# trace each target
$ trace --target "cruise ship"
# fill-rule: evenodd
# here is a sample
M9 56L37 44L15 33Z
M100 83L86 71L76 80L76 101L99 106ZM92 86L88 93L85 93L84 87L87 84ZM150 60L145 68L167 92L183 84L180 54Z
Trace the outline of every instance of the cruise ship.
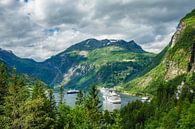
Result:
M79 90L71 89L67 91L67 94L75 94L79 93Z
M103 96L104 100L106 100L109 93L109 89L108 88L104 88L104 87L100 89L101 94L102 92L102 98Z
M109 102L115 104L120 104L121 103L121 99L119 94L117 94L114 90L106 88L102 88L101 90L100 88L100 92L101 92L103 97L106 102Z

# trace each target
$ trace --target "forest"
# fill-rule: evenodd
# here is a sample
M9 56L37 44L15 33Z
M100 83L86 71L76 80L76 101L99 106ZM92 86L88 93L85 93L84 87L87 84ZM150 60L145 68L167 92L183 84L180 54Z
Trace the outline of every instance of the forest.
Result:
M61 98L59 103L55 102L53 93L53 89L50 89L40 81L30 81L26 76L17 74L16 69L9 70L4 63L0 63L0 128L3 129L158 129L173 129L177 128L182 129L195 129L195 93L194 95L195 87L195 73L189 73L178 77L166 83L159 81L155 83L158 89L153 96L151 102L144 103L138 100L130 103L119 110L115 110L112 112L102 110L97 88L94 84L87 93L79 92L77 96L76 106L72 108L68 106L63 101L63 88L60 90ZM183 82L185 83L181 90L177 87Z

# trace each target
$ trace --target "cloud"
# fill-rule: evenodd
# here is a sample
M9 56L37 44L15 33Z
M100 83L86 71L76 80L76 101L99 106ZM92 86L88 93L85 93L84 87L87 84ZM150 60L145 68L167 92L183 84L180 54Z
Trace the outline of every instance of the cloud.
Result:
M69 0L54 0L50 1L46 0L35 0L34 3L34 11L33 9L34 18L38 21L36 22L40 22L49 26L55 26L63 24L79 24L80 21L80 19L81 21L85 14L85 10L79 0L73 0L75 1Z
M36 60L41 61L57 53L82 40L89 38L106 39L104 38L116 39L134 40L145 49L152 52L159 52L168 44L173 33L180 19L194 8L195 2L194 0L152 0L148 1L140 0L92 0L50 0L52 1L44 0L1 0L0 3L0 47L6 49L13 50L18 56L32 58Z

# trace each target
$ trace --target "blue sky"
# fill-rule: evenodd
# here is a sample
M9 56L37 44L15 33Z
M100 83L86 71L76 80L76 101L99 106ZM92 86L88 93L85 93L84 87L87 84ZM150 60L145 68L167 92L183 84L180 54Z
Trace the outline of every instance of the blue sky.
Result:
M187 13L191 11L195 6L195 0L0 0L0 48L11 50L18 56L32 58L38 61L41 61L57 53L76 43L88 38L107 39L115 39L134 40L146 50L152 52L160 52L169 42L172 35L176 29L180 19Z

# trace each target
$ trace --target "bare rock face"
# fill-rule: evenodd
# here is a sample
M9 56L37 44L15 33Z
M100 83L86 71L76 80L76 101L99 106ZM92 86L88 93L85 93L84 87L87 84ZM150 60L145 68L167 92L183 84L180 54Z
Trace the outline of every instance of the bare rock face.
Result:
M185 28L186 26L184 22L181 22L178 26L176 31L173 36L171 40L171 48L174 47L180 35Z
M178 67L178 66L175 62L171 61L169 61L167 65L168 65L166 71L165 80L167 81L172 79L179 75L181 75L185 73L187 71L184 71Z
M195 72L195 42L192 47L192 50L190 59L188 69L190 71Z

